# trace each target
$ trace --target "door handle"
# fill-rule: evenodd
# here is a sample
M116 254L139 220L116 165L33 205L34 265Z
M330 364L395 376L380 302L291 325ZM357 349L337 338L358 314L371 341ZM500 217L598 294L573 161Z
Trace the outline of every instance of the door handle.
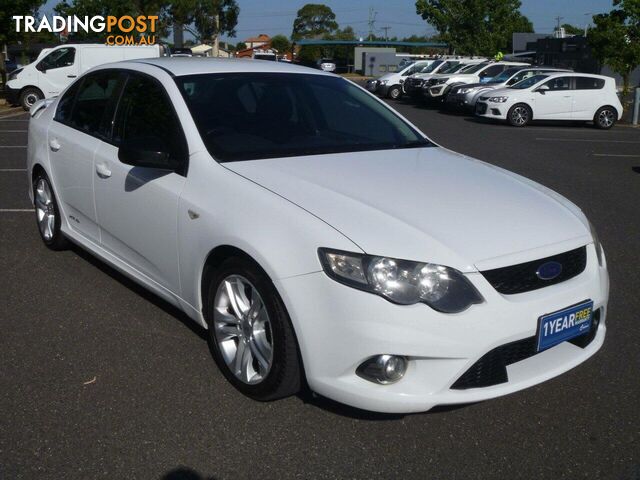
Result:
M106 164L102 163L98 163L96 166L96 171L99 177L102 178L109 178L112 174L111 170L110 170Z
M61 147L61 145L57 139L58 138L54 138L49 141L50 148L53 152L57 152Z
M75 78L78 76L76 75L67 75L67 78Z

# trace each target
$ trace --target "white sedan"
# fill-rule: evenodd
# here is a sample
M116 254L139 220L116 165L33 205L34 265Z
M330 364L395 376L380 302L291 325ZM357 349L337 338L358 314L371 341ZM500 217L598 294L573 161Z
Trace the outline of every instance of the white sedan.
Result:
M511 125L518 127L526 126L533 120L561 120L593 122L595 127L602 129L611 129L622 115L623 107L617 95L615 80L610 77L589 74L561 72L563 73L545 73L533 76L506 88L494 90L479 97L476 103L476 115L487 118L505 120Z
M436 405L474 402L514 392L559 375L591 357L603 345L609 288L606 260L597 236L580 209L553 191L517 175L439 147L386 104L347 80L321 71L273 62L163 58L108 64L84 74L56 100L39 102L31 111L28 150L30 192L42 241L54 251L74 242L182 310L207 330L214 358L228 381L249 397L265 401L297 393L306 382L313 391L349 405L381 412L422 412Z

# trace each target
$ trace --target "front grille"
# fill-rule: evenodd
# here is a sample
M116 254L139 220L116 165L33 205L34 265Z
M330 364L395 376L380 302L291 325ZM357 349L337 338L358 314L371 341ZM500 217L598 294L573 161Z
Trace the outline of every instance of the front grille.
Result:
M477 113L482 115L486 113L487 109L487 104L485 103L477 103L476 106L476 111Z
M536 347L536 336L528 338L503 345L492 350L483 356L476 362L452 385L450 389L462 390L466 389L487 387L508 382L507 366L529 358L537 354ZM594 312L592 327L587 333L569 340L574 345L584 348L592 342L597 332L601 315L601 308Z
M542 288L568 280L582 273L586 266L586 246L560 254L537 260L511 266L480 272L495 289L500 293L507 295L522 293ZM548 262L559 262L562 266L561 273L553 279L545 280L538 277L537 272L540 266Z

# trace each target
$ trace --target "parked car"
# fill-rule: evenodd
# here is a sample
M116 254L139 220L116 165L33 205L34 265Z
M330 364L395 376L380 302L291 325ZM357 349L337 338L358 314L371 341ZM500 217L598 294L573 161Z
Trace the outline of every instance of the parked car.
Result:
M348 80L319 70L271 62L158 58L99 66L79 79L56 100L41 101L32 108L28 135L27 166L38 229L44 244L54 250L66 247L69 239L177 307L206 329L213 356L228 381L250 398L267 401L296 393L305 382L313 391L345 404L381 412L422 412L436 405L476 402L524 389L563 373L591 357L604 344L609 286L606 259L594 230L579 207L541 185L504 170L439 147L386 104ZM109 317L109 321L126 323L128 319Z
M610 129L622 115L623 107L617 95L615 80L610 77L578 73L554 73L533 76L507 88L494 90L480 97L476 105L476 115L487 118L505 120L512 126L523 127L533 120L554 120L593 121L596 127L602 129Z
M451 75L436 75L431 78L423 90L425 97L429 100L433 100L444 101L451 88L455 86L464 84L485 83L502 73L505 69L517 66L530 66L526 63L510 62L482 62L469 69L459 73Z
M172 48L171 51L170 56L173 57L190 57L194 56L191 48L185 48L187 47L183 48Z
M446 74L461 73L463 69L467 68L471 65L475 65L482 62L482 60L466 59L458 59L454 60L438 60L424 68L420 71L409 76L405 82L404 87L404 92L414 98L423 98L422 88L428 81L432 77L439 74Z
M366 85L366 89L381 96L396 99L400 98L404 94L403 85L407 77L417 72L430 65L435 60L422 60L413 63L396 72L390 72L376 79L367 81Z
M324 59L319 59L317 63L318 68L321 70L328 72L335 72L336 68L336 65L333 59Z
M507 69L497 76L484 83L464 84L452 87L449 92L446 98L445 107L452 110L475 111L475 106L478 98L491 90L507 87L515 84L525 79L539 74L559 72L570 72L571 70L548 67L528 67L520 66Z
M9 104L20 105L27 111L39 100L57 96L79 76L86 71L95 66L116 61L141 58L156 58L160 56L160 45L138 46L117 46L101 44L65 44L51 49L45 56L41 56L35 61L15 71L9 76L6 87L6 97Z

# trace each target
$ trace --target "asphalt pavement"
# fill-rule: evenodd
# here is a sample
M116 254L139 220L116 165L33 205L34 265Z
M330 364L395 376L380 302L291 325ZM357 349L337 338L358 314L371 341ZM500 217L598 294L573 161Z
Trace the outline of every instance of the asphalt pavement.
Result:
M465 116L450 115L398 101L393 106L441 145L522 174L565 195L581 207L597 227L609 261L611 284L607 339L602 350L583 365L555 379L513 395L481 403L405 416L379 415L353 409L307 394L271 403L257 403L242 396L226 382L211 359L203 332L179 312L80 250L52 253L41 244L28 200L26 166L27 116L0 117L0 479L212 479L264 478L453 479L640 479L640 130L622 126L606 132L575 125L535 125L522 129L480 122Z

